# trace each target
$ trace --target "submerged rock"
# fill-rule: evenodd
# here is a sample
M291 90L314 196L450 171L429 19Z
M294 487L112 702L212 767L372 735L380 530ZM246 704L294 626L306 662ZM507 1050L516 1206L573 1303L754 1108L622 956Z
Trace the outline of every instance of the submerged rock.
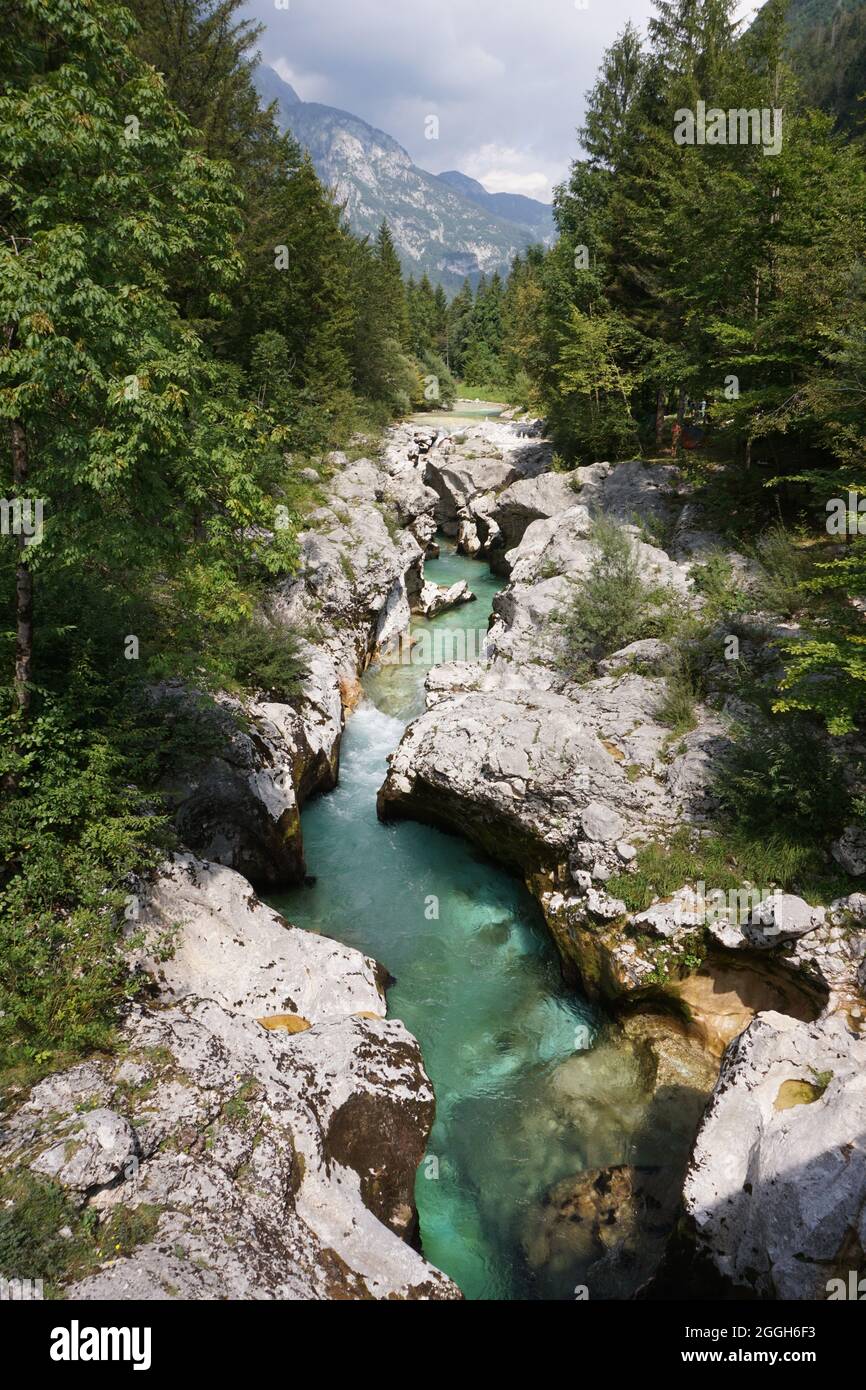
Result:
M589 1170L561 1181L545 1195L543 1206L527 1224L523 1250L543 1292L567 1276L586 1288L589 1299L622 1299L630 1297L653 1274L662 1257L677 1209L679 1193L666 1170L621 1164Z
M528 1211L523 1228L524 1250L542 1296L561 1297L564 1287L585 1284L590 1298L631 1298L659 1267L679 1213L682 1181L697 1125L718 1073L714 1057L690 1040L682 1023L670 1016L643 1013L628 1015L620 1029L611 1028L593 1050L568 1059L557 1068L553 1081L554 1104L579 1135L586 1135L586 1169L557 1182Z

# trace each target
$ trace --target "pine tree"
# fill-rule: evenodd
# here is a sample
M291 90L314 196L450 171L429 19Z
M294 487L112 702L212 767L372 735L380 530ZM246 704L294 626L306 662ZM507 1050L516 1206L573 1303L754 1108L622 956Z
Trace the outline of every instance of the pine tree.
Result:
M405 346L409 345L410 333L409 320L400 262L387 220L382 219L375 242L375 251L379 276L379 293L381 297L383 318L387 336Z

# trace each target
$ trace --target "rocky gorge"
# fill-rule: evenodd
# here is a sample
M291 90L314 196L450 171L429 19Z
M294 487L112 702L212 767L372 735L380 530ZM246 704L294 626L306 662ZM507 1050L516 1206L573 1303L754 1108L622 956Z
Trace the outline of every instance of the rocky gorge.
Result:
M725 750L730 709L702 705L695 728L674 741L658 714L670 651L656 638L625 646L578 683L563 663L560 612L594 560L593 519L610 516L630 534L643 574L685 606L698 605L692 566L717 547L675 468L634 462L557 472L539 423L500 421L442 431L409 424L392 429L375 459L329 456L320 503L306 519L298 574L271 595L266 621L303 633L304 678L292 703L220 697L207 708L214 748L167 787L182 848L152 879L135 886L126 937L130 963L150 984L123 1020L121 1052L47 1077L3 1120L3 1164L57 1181L79 1210L148 1209L153 1229L130 1253L101 1261L65 1289L78 1298L456 1298L460 1290L419 1251L414 1186L434 1116L434 1095L416 1039L387 1009L388 964L340 942L341 922L328 923L327 936L294 927L255 895L302 885L307 875L301 807L338 785L344 725L361 698L360 679L419 618L470 602L467 583L431 584L424 567L441 543L486 564L502 581L480 659L434 665L426 678L426 705L395 743L377 804L383 822L420 821L457 834L525 880L541 909L567 979L605 1018L593 1049L575 1045L556 1064L550 1085L567 1124L591 1132L600 1108L627 1111L641 1088L622 1162L587 1141L583 1166L551 1184L523 1220L520 1249L542 1292L550 1270L579 1271L594 1297L662 1296L696 1277L737 1297L822 1298L827 1281L856 1265L866 1246L866 1033L866 896L857 892L857 830L837 850L852 872L852 892L821 907L775 893L742 922L722 913L711 921L693 882L633 913L607 885L633 870L640 846L682 831L709 833L712 770ZM191 696L176 686L156 692L171 717Z
M481 662L440 666L427 679L427 711L410 725L394 755L378 801L382 817L417 817L466 835L486 852L519 869L541 904L567 973L619 1018L627 1040L650 1049L660 1132L675 1113L689 1158L681 1202L671 1190L678 1160L672 1143L659 1174L621 1166L582 1174L552 1191L547 1238L554 1248L568 1228L593 1226L599 1258L592 1275L603 1282L611 1266L647 1274L642 1259L675 1214L682 1265L709 1268L722 1285L749 1297L816 1298L862 1258L866 1225L862 1064L866 946L866 898L856 890L821 907L774 889L746 912L707 912L706 900L691 882L635 914L609 892L608 882L633 868L640 844L663 842L684 825L696 836L709 834L713 774L723 757L737 701L725 696L699 707L693 730L674 740L659 714L671 652L660 640L639 641L599 662L593 678L576 683L562 658L562 615L575 584L588 575L595 551L593 519L609 516L629 533L643 580L664 587L677 605L701 607L691 568L726 545L706 528L676 468L637 462L579 468L567 476L552 471L543 446L522 445L523 476L516 477L508 453L444 443L427 469L439 497L438 521L462 549L484 555L509 582L494 602L494 616ZM852 849L862 836L853 826L833 848L839 864L857 871ZM749 560L727 552L728 563L748 581ZM647 532L667 536L667 550L647 540ZM762 615L762 632L773 634L772 616Z

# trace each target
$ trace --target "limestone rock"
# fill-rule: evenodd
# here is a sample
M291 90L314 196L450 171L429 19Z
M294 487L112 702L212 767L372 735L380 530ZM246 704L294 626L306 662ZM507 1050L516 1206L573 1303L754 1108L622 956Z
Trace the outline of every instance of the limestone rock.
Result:
M773 944L780 939L801 937L819 927L825 919L825 908L811 906L802 899L792 894L777 892L769 896L757 906L744 930L744 934L750 943L759 947Z
M55 1131L57 1139L42 1150L31 1166L34 1171L55 1179L63 1186L84 1193L113 1183L120 1179L138 1152L138 1141L134 1130L128 1121L111 1109L101 1107L62 1120Z
M460 580L448 587L440 586L428 581L422 587L417 602L417 608L425 617L430 618L457 606L475 600L475 596L470 590L466 580Z
M180 856L158 876L135 925L154 947L173 926L174 953L137 948L159 987L159 1008L131 1005L124 1020L117 1055L97 1057L37 1083L24 1103L4 1118L0 1171L29 1168L63 1185L100 1220L144 1204L159 1217L154 1235L121 1258L108 1258L65 1291L72 1299L342 1299L459 1297L457 1289L408 1244L415 1230L414 1180L433 1118L434 1100L417 1045L400 1022L384 1020L379 968L354 950L289 926L256 899L245 879L223 867Z
M673 661L673 650L669 644L658 639L651 638L633 642L598 663L598 670L600 675L612 675L624 670L636 667L651 674L663 674Z
M363 1010L382 1010L381 973L375 962L327 938L292 926L257 898L246 880L228 868L177 854L146 887L138 917L129 924L134 941L141 932L145 942L133 953L133 961L157 979L164 997L175 1001L188 996L213 999L224 1007L254 1019L267 1014L294 1014L317 1023Z
M860 826L853 825L846 828L841 837L832 844L831 849L834 858L845 871L853 876L860 876L866 873L866 829Z
M113 1119L109 1149L79 1146L65 1171L48 1156L71 1143L90 1097L68 1073L55 1076L47 1096L39 1085L6 1126L3 1164L51 1169L59 1182L89 1191L91 1208L99 1218L146 1203L160 1214L155 1235L124 1256L110 1259L67 1289L69 1299L291 1299L454 1298L458 1291L404 1240L412 1231L414 1178L432 1116L434 1099L415 1044L401 1023L344 1018L295 1034L265 1030L255 1021L227 1011L212 1001L191 999L156 1011L133 1007L122 1031L127 1060L100 1059L98 1093L109 1090L112 1110L87 1112L83 1131L89 1140ZM132 1088L120 1073L134 1062L139 1082ZM87 1151L90 1167L75 1164Z
M828 1279L846 1276L866 1247L866 1039L853 1036L838 1015L812 1024L771 1012L759 1015L726 1052L719 1079L698 1134L684 1188L684 1201L698 1251L734 1286L762 1297L797 1300L826 1299ZM799 1104L790 1105L791 1082L804 1083Z
M568 510L575 502L575 495L565 475L551 473L546 475L518 480L499 493L492 515L499 529L499 549L509 551L520 542L530 524L539 520L556 516Z
M581 814L581 826L588 840L606 842L620 839L623 829L623 821L620 815L602 802L592 801L584 809Z

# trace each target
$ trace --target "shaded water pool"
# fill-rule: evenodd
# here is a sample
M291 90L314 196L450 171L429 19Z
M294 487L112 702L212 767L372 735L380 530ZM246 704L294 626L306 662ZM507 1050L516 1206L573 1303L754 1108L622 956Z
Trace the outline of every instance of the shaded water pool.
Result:
M316 884L274 898L274 905L298 925L339 939L381 961L397 980L389 992L389 1016L400 1018L419 1040L437 1097L437 1119L415 1184L424 1254L453 1278L469 1299L568 1298L581 1274L580 1262L550 1246L541 1199L550 1185L587 1168L629 1159L629 1112L637 1103L637 1079L629 1076L619 1049L601 1039L593 1007L561 983L558 961L538 908L521 881L479 856L464 840L409 821L383 825L376 817L376 794L405 724L424 708L422 664L374 667L364 678L365 696L345 727L338 789L310 803L302 815L306 858ZM444 584L466 577L478 600L428 621L412 623L415 636L486 627L493 596L500 585L483 564L450 552L424 566L428 578Z

